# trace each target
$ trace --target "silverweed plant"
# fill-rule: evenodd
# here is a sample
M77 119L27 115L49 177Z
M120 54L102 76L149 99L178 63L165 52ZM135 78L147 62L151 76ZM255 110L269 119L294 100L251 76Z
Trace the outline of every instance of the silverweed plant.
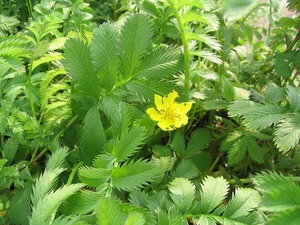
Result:
M296 0L281 1L271 0L262 2L251 0L124 0L99 1L90 0L2 0L0 7L0 224L19 225L248 225L300 225L300 153L299 149L300 133L299 67L300 63L300 6ZM262 18L266 18L267 23L261 24Z

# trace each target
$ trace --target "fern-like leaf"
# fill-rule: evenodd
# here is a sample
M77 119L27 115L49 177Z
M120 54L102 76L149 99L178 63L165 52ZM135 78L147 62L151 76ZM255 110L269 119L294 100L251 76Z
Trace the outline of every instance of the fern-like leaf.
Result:
M129 191L134 190L141 187L148 182L152 181L153 180L156 173L156 169L154 164L146 161L139 160L135 162L133 161L127 162L120 167L117 167L112 170L112 183L113 187L114 187L121 190Z
M195 194L195 186L188 180L184 178L176 178L170 183L169 188L171 198L174 203L179 210L184 213L188 212L191 207L194 200Z
M299 142L300 138L300 115L298 112L298 114L286 116L280 122L277 126L274 133L275 135L274 139L275 143L281 152L285 153L287 152L291 149L297 146Z
M82 129L82 132L80 140L80 153L83 159L89 164L91 164L95 156L101 153L106 142L106 136L104 130L97 107L92 107L88 112L85 117L84 121L84 125Z
M65 53L63 54L64 58L63 63L67 70L71 79L74 83L76 87L87 95L88 95L98 100L100 95L101 87L101 79L97 75L97 74L94 70L91 58L89 49L87 45L81 41L77 39L71 39L66 42L65 47Z
M122 133L120 138L118 138L116 142L114 144L112 151L112 153L116 159L117 162L121 162L129 158L133 153L137 151L143 142L143 141L146 137L145 135L146 131L145 131L144 127L132 127L128 132L124 133Z
M76 192L81 188L84 186L81 184L72 184L74 185L65 186L55 191L52 191L45 196L36 203L33 208L32 215L30 219L30 224L33 225L39 225L43 224L46 225L50 225L54 219L53 216L55 213L57 209L65 200Z
M128 18L122 27L120 40L118 45L121 50L120 54L121 62L121 72L122 76L125 80L129 79L134 74L135 70L140 63L141 56L144 54L147 48L150 43L150 40L152 36L152 30L151 25L149 19L144 15L138 14L128 17Z
M251 111L245 114L244 115L245 123L250 127L254 129L263 129L277 124L283 116L283 110L282 108L275 105L263 105L259 107L258 107Z
M117 81L119 61L118 55L117 42L117 31L115 27L111 24L105 23L107 24L102 24L99 28L94 30L93 37L90 48L92 58L95 69L103 83L103 87L109 91L113 88Z
M205 178L204 179L201 185L201 201L200 206L202 214L203 213L209 213L213 211L216 207L220 205L220 204L224 199L228 193L228 190L229 186L227 182L224 178L220 177L215 178L209 176Z
M259 193L255 190L248 188L238 188L240 189L236 189L234 196L232 198L229 202L223 214L223 216L233 219L246 217L249 213L251 211L255 209L259 205L260 201L260 197Z

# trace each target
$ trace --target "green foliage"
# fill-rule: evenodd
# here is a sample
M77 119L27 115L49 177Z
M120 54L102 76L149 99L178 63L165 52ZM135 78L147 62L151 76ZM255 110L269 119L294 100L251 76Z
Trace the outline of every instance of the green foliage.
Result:
M300 138L299 39L300 20L298 15L287 14L287 9L299 13L299 4L292 0L263 2L248 0L240 1L154 0L108 1L82 0L70 1L2 0L0 4L0 210L0 224L46 224L61 225L124 224L128 225L157 224L210 224L299 224L300 194L299 183L300 159L299 142ZM168 98L161 99L155 95L165 96L174 90L178 93L178 102L192 102L192 108L187 114L187 125L170 132L162 131L146 112L151 106L166 117L162 120L173 120L174 111L181 111L183 106L168 104Z
M291 180L291 178L287 178L274 172L267 173L263 173L255 176L254 181L257 190L259 190L262 194L262 199L260 204L260 208L270 214L270 219L266 224L281 224L285 222L292 224L297 224L299 221L299 217L295 216L297 211L299 210L300 188L298 184ZM275 184L278 188L273 188Z

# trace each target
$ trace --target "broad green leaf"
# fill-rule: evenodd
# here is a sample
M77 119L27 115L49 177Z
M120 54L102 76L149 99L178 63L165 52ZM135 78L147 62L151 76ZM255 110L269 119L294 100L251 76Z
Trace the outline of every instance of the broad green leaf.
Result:
M103 84L103 87L109 91L113 88L117 81L119 61L118 55L117 40L117 30L112 24L107 23L100 25L100 27L94 30L93 34L93 38L90 47L91 55L95 69Z
M278 174L274 172L270 172L268 173L264 173L257 175L254 179L255 188L259 190L262 194L262 200L260 204L260 208L266 211L271 212L280 212L291 209L300 208L300 186L296 183L290 179Z
M155 49L146 57L145 58L141 63L140 67L137 69L139 70L135 76L135 78L142 78L153 79L157 78L160 79L165 78L169 78L177 74L181 68L180 67L180 61L181 53L178 48L172 47L159 47Z
M245 157L248 145L248 140L246 136L242 135L238 140L236 140L230 148L228 154L228 162L230 165L234 165L238 163Z
M150 22L148 18L145 15L139 14L128 17L121 30L121 34L118 46L121 50L120 54L121 64L121 74L125 81L126 80L130 79L134 74L137 67L140 63L141 57L146 51L147 48L150 43L150 40L152 36L152 30Z
M197 220L196 224L199 225L197 224L202 225L216 225L216 224L215 220L208 215L201 215L201 217Z
M138 150L143 143L143 141L146 137L145 135L145 131L144 127L140 127L134 126L128 132L124 133L122 133L120 138L118 138L114 144L112 151L112 153L116 159L117 162L121 162L126 160L127 159Z
M231 218L231 219L240 218L246 217L251 211L258 207L258 206L260 202L260 197L259 193L255 190L248 188L237 188L234 195L229 202L223 214L224 217Z
M106 136L104 130L97 107L92 107L88 112L85 117L83 123L82 131L80 141L80 154L82 158L86 163L91 165L92 161L93 160L95 156L101 153L106 142Z
M130 191L135 189L140 188L144 185L153 180L156 173L156 169L154 164L150 162L140 160L133 162L135 161L125 162L121 167L117 167L112 170L112 186L120 190Z
M275 135L274 140L276 145L279 149L281 151L284 153L288 152L291 149L297 146L299 142L300 138L300 115L298 112L298 114L286 116L280 122L277 126L274 133Z
M191 160L192 159L185 159L181 160L177 167L175 171L172 175L172 178L180 177L188 179L191 179L197 177L199 173L199 171L197 167L195 165Z
M256 2L255 0L238 0L240 1L234 0L225 0L223 4L223 14L226 19L235 20L237 20L243 17L244 16L255 6Z
M270 217L270 220L265 224L270 225L284 225L282 224L296 225L300 224L300 220L299 213L300 207L296 207L294 208L285 210Z
M227 182L224 178L220 177L215 178L213 177L209 176L205 178L204 178L201 185L201 193L200 191L201 196L200 209L202 213L209 213L213 211L217 206L219 206L226 196L228 194L228 190L229 186Z
M98 225L106 225L119 224L123 224L126 218L126 215L125 215L120 211L119 206L120 202L116 200L105 198L101 198L97 207L97 219Z
M257 103L247 100L234 100L228 107L229 114L231 117L242 116L247 113L254 110L258 105Z
M67 215L76 214L85 214L90 212L95 209L98 204L99 200L103 195L103 193L102 192L98 192L86 190L77 193L72 196L65 201L63 207L63 212L67 214Z
M208 145L210 140L210 136L207 130L203 129L200 129L196 130L192 133L185 151L184 152L183 156L184 158L188 158L192 157L199 152L205 149Z
M11 199L9 208L8 208L6 216L9 218L11 223L16 224L29 225L29 217L31 212L30 209L30 198L32 187L32 183L33 182L30 181L26 182L23 188L19 188L13 195Z
M79 175L79 179L88 186L91 187L98 187L108 181L110 177L111 170L107 169L99 168L88 167L86 166L80 168L78 173Z
M256 129L260 129L258 130L264 129L273 125L276 125L282 118L284 116L282 108L276 105L273 105L269 104L267 105L262 105L244 114L244 119L246 124L251 128Z
M266 92L265 101L267 102L274 103L272 104L277 103L283 100L285 96L285 89L274 84L271 84L267 87Z
M287 95L287 99L289 103L290 107L290 110L293 112L298 112L300 109L300 88L298 87L294 87L289 85L286 87Z
M126 221L125 221L124 225L142 225L146 224L145 218L144 218L143 214L142 214L138 212L133 212L129 214Z
M248 152L251 158L258 163L263 163L264 161L263 149L259 146L255 139L248 135L247 136L247 146Z
M169 188L171 198L174 203L179 210L184 213L187 213L192 206L195 196L195 186L188 180L184 178L176 178L170 183Z
M173 133L173 136L170 144L173 149L180 158L183 157L185 148L185 143L183 135L179 132L181 131L177 131Z
M97 75L93 67L92 61L89 50L88 46L81 41L77 39L71 39L66 42L65 46L65 50L63 64L66 68L72 81L74 82L75 86L87 95L91 96L93 98L98 100L100 95L101 87L101 79Z
M231 101L234 99L235 95L233 84L223 75L224 76L221 76L222 91L223 95L223 96L226 100Z
M276 73L276 74L278 77L282 77L283 79L287 79L291 76L292 70L290 66L288 61L284 58L284 55L279 55L281 54L277 55L275 61L274 66Z

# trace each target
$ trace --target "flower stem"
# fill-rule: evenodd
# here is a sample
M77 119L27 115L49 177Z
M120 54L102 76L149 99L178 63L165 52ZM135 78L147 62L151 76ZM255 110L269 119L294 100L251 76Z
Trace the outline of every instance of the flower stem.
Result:
M74 177L79 168L83 165L83 162L79 162L72 170L72 171L68 179L67 184L67 185L71 185Z
M183 24L180 16L172 0L168 0L168 2L172 9L178 24L179 29L183 46L184 58L185 70L185 83L184 81L185 92L188 98L189 98L189 87L190 73L190 69L189 54L188 45L185 33Z

